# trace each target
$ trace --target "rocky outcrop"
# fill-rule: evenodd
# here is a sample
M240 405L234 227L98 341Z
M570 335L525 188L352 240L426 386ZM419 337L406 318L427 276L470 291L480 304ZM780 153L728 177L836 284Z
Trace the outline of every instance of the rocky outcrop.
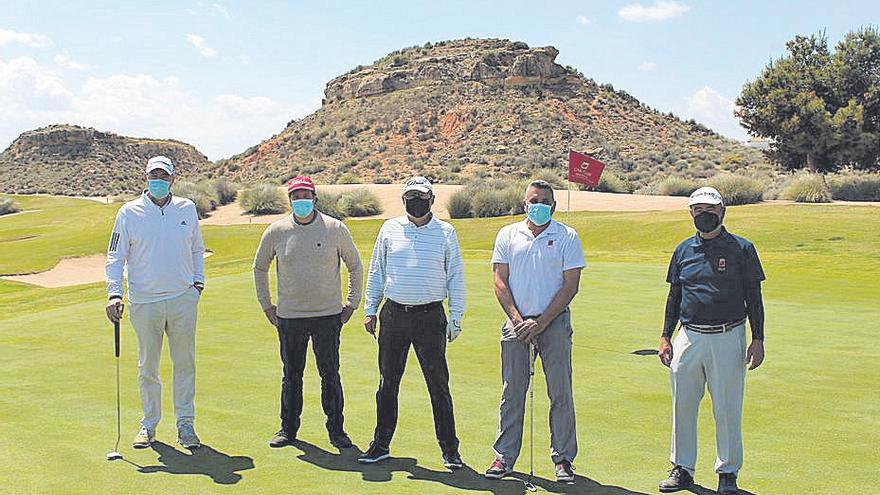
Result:
M325 102L330 102L376 95L430 84L475 81L490 85L559 84L567 74L566 69L554 62L559 50L551 46L530 49L523 43L516 43L506 40L461 40L423 47L415 47L392 54L369 67L363 67L331 80L325 88Z
M151 156L167 155L174 161L179 175L193 179L201 177L211 166L207 158L191 145L177 141L126 137L85 127L66 125L55 125L22 133L0 156L0 191L10 193L42 193L76 195L100 195L137 191L142 186L144 165Z

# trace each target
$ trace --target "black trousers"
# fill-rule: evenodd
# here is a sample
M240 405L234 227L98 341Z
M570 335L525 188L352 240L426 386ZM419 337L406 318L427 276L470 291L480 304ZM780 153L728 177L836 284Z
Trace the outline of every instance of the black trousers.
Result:
M283 375L281 391L281 428L290 435L295 436L299 429L303 403L303 376L309 339L311 339L317 367L321 380L321 402L326 419L326 427L330 435L344 433L344 424L343 410L344 404L343 391L339 374L339 357L340 335L342 326L339 314L323 317L290 319L278 318L278 332L280 344L280 353L283 366Z
M392 302L385 302L379 315L379 358L380 384L376 395L377 409L377 424L374 435L375 443L384 448L389 447L397 425L399 387L405 368L410 346L414 349L423 373L431 400L436 435L441 449L445 453L457 452L459 443L456 436L453 405L449 387L449 374L445 357L447 320L442 305L438 303L434 308L423 312L405 312Z

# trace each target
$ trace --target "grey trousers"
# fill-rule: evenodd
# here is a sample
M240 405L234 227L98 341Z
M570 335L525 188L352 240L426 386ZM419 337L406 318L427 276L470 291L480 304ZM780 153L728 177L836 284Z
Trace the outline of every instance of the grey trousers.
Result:
M537 348L546 380L550 402L549 421L551 434L550 443L550 452L553 462L573 461L577 454L576 423L572 387L572 330L569 311L564 311L538 336ZM509 322L505 322L502 332L502 393L499 426L493 448L496 458L512 469L519 455L522 445L523 427L529 380L529 345L513 337Z

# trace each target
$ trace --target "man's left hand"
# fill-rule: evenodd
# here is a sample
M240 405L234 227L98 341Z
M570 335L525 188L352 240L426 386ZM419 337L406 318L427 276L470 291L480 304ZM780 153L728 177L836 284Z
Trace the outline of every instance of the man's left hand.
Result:
M524 320L513 328L516 338L527 343L532 343L537 337L547 326L542 324L536 319L530 319L532 318Z
M763 343L763 340L752 340L752 341L747 350L746 361L749 370L753 370L759 367L763 362L765 355Z
M345 325L349 321L355 309L347 305L344 305L342 311L340 314L341 325Z
M456 339L460 335L461 331L461 325L460 321L454 320L450 320L447 325L446 330L447 335L447 339L450 343Z

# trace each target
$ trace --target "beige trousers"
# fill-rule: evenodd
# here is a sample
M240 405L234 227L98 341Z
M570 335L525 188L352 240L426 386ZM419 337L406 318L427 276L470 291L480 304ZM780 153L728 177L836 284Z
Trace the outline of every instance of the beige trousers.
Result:
M130 304L130 319L138 338L139 372L138 378L143 414L141 425L154 430L161 419L161 383L159 373L159 364L164 334L167 334L173 369L173 394L175 413L178 424L193 421L195 412L194 406L195 384L195 333L197 317L197 307L200 295L197 289L190 287L186 292L177 297L152 303L138 304L134 303Z
M715 472L720 473L738 473L743 463L743 451L741 425L746 366L745 362L746 348L745 323L725 333L703 334L681 328L673 341L673 359L670 365L673 408L672 440L670 461L685 468L693 475L697 457L697 426L699 406L707 385L711 398L716 430L716 453Z

